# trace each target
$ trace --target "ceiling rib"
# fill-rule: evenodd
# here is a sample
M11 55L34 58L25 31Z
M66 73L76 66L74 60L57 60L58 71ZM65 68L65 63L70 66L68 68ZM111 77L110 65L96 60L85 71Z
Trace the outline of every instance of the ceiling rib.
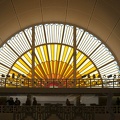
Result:
M20 31L22 29L19 18L18 17L16 10L14 5L13 0L11 0L12 6L16 17L18 22L18 24L20 28Z
M107 42L112 34L116 27L120 21L120 16L118 20L116 23L110 33L105 41L107 44Z
M40 10L42 17L41 18L43 23L43 14L42 5L42 1L40 0Z
M87 29L88 30L91 20L93 16L93 12L94 13L97 2L97 0L96 0L93 7L93 10L92 10L90 18L88 22Z
M68 11L68 0L66 0L66 6L65 17L65 23L66 23Z

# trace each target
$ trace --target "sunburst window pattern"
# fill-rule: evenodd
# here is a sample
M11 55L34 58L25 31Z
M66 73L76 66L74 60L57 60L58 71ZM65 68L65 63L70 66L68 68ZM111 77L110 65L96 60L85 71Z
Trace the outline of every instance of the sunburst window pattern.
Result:
M35 41L34 53L35 51L34 58L34 70L33 69L33 64L32 49L33 51L32 42L33 44L32 37L32 27L26 29L20 32L14 36L3 45L0 49L0 74L2 77L0 79L0 86L3 87L50 87L54 86L59 88L64 87L72 88L73 87L87 87L87 88L91 87L95 88L108 87L120 87L118 79L113 79L115 75L119 75L119 68L116 61L112 54L106 46L99 40L91 34L77 27L75 28L74 26L59 24L55 24L51 23L53 24L49 24L39 25L35 26ZM75 48L74 43L74 27L76 31L76 58L74 55ZM8 74L12 77L4 77L3 74L8 75ZM34 80L33 81L32 75L34 71ZM74 60L76 60L76 65L74 64ZM107 77L111 75L111 77Z

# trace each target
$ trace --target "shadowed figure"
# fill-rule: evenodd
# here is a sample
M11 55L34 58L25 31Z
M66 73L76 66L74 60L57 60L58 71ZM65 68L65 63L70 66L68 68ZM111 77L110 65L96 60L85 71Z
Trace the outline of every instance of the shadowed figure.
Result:
M34 96L32 105L37 105L37 101L35 97Z
M70 106L70 102L69 99L66 99L66 105L69 106Z

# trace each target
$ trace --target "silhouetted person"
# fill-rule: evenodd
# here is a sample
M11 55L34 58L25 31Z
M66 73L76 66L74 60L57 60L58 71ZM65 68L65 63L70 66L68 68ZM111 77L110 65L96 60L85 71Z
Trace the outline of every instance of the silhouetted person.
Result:
M11 96L9 100L7 100L8 105L14 105L14 101L12 97Z
M37 101L35 97L33 99L33 104L31 105L37 105Z
M69 106L70 104L70 103L69 99L66 99L66 105Z
M27 97L26 104L27 105L31 105L31 100L28 98Z
M119 97L117 97L116 104L116 105L120 105L120 101Z
M15 104L16 105L20 105L21 103L19 99L17 98L16 97Z

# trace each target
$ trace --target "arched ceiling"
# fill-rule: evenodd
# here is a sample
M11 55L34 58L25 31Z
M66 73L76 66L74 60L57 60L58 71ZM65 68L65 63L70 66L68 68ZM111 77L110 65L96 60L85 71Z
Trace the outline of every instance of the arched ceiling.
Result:
M8 40L10 38L16 33L21 30L32 25L49 22L68 23L73 24L85 29L85 30L89 31L103 41L103 42L113 53L116 57L118 61L118 62L120 66L120 13L120 7L119 9L120 1L118 0L0 0L0 46L2 46L4 42Z

